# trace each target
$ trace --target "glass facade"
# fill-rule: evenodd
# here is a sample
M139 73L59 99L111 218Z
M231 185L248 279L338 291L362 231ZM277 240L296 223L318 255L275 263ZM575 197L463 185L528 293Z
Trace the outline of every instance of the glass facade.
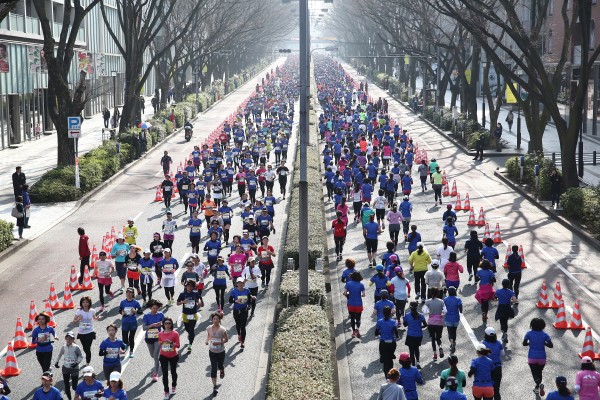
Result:
M0 23L0 145L2 149L31 140L37 131L48 134L52 134L53 126L47 112L47 86L48 78L43 62L36 60L34 54L39 54L43 43L41 26L31 0L25 0ZM105 26L99 4L87 14L77 35L75 54L69 76L69 82L72 87L79 76L79 69L85 64L88 72L86 83L88 101L83 113L85 119L101 112L105 107L114 108L115 99L118 106L123 104L124 62L113 40ZM53 0L47 2L46 11L52 23L52 30L57 42L62 29L63 7L63 0ZM105 1L107 16L112 27L119 27L115 1ZM145 86L143 95L153 94L155 81L153 73ZM123 36L118 32L119 41Z

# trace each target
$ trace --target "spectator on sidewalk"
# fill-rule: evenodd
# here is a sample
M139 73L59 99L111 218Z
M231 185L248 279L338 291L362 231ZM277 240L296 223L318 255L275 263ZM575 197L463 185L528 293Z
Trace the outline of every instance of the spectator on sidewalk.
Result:
M496 140L496 150L497 152L501 152L502 151L501 140L502 133L503 127L502 129L502 124L498 122L497 125L497 126L494 131L494 136Z
M159 102L157 97L153 97L151 100L151 104L153 108L153 113L156 114L158 110L159 106Z
M140 104L141 114L144 114L145 112L145 100L143 96L140 96Z
M21 171L21 166L17 166L15 171L12 175L12 179L15 198L22 195L22 191L23 185L27 184L26 183L26 178L25 174Z
M79 237L79 241L78 248L80 263L80 271L79 282L80 286L83 282L85 265L86 266L90 267L90 257L91 255L89 243L89 237L85 233L84 228L80 227L77 230Z
M103 113L104 127L107 128L109 127L109 123L111 115L109 110L106 106L103 111Z
M13 209L13 213L15 212L14 210L16 209L16 214L12 214L16 219L16 225L18 228L18 232L19 238L16 240L20 240L23 239L23 231L25 223L24 222L24 214L23 199L21 195L17 195L16 198L15 208Z
M512 132L512 127L514 119L514 115L512 111L509 111L509 112L505 120L507 123L509 128L509 132Z
M561 176L558 171L556 167L554 167L550 175L551 195L552 207L558 208L559 206L561 190Z
M23 209L24 207L24 228L30 228L29 224L28 223L30 216L31 201L30 196L28 190L30 185L26 184L25 183L22 187Z
M476 142L476 154L474 160L478 160L478 158L481 162L483 159L483 152L484 148L485 138L483 133L481 133L478 138Z

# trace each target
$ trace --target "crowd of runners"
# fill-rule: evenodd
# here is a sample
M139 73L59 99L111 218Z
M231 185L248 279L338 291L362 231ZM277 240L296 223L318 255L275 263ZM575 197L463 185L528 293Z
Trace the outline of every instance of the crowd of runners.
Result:
M426 352L435 362L447 358L447 367L439 376L439 389L427 388L429 399L433 390L440 390L434 399L466 399L467 385L475 399L501 400L502 382L502 367L505 360L505 348L510 336L509 322L515 315L524 263L517 246L513 246L504 266L499 260L500 256L492 238L480 239L477 230L471 230L468 241L458 244L456 238L462 226L457 226L457 215L442 193L445 172L436 160L418 156L416 140L389 115L386 100L370 98L367 83L355 81L336 61L318 58L315 62L315 75L320 105L319 130L322 142L323 181L326 187L325 207L334 210L335 215L330 223L339 274L347 300L348 322L352 338L361 338L364 331L363 312L376 315L375 336L379 342L379 358L387 382L381 386L378 399L414 400L419 398L419 386L423 385L421 347L429 340L432 353ZM482 323L487 326L474 351L472 360L459 360L456 354L457 331L463 310L461 279L467 273L466 285L476 287L475 299L480 304ZM543 397L546 393L542 375L546 361L546 350L554 347L551 338L544 330L546 325L543 319L532 318L529 332L518 341L528 348L528 359L534 393ZM581 399L600 399L600 378L590 357L583 357L580 371L574 379L574 389ZM423 237L413 216L413 202L426 203L429 212L439 212L433 219L439 223L439 234L432 238ZM352 258L344 257L344 246L348 233L354 230L363 234L367 265L360 265ZM557 390L548 394L548 399L573 399L564 376L555 378ZM374 310L366 310L363 301L366 296L373 296ZM495 302L496 311L489 320L490 302ZM457 261L466 252L466 266ZM382 250L379 246L387 234L389 239ZM424 242L437 243L429 252ZM402 330L405 345L397 345ZM400 367L393 368L396 358ZM417 191L423 194L415 197Z
M192 351L199 321L211 321L201 339L207 347L214 396L218 393L218 380L225 377L226 345L230 339L224 324L235 324L240 351L245 349L248 321L268 289L275 264L276 251L268 239L275 231L275 204L285 198L289 170L286 163L298 92L298 59L290 59L269 72L231 122L224 123L218 139L194 147L186 165L176 166L166 150L161 160L164 176L161 186L164 208L153 232L139 232L133 218L129 219L112 246L99 252L96 264L98 296L88 295L81 297L72 322L77 329L59 336L53 328L50 316L43 312L38 315L32 337L41 372L41 387L34 392L33 399L62 399L62 393L54 385L56 375L62 375L67 400L105 398L113 400L127 399L121 372L124 358L135 358L136 333L143 329L145 345L154 363L147 367L153 383L162 378L165 400L177 392L178 368L199 368L180 362L180 353ZM102 318L105 310L118 307L120 323L110 323L104 332L95 331L95 322ZM189 240L192 255L187 259L178 259L184 255L174 254L173 242ZM84 263L90 264L85 231L80 228L82 269L81 284L83 279ZM181 306L179 319L165 315L169 306ZM11 393L5 380L0 388L0 395ZM189 232L186 236L178 232L182 226ZM52 366L60 370L60 374L52 373ZM105 384L97 379L101 371ZM216 297L207 295L210 288ZM103 370L91 366L101 364ZM79 380L81 365L83 379Z

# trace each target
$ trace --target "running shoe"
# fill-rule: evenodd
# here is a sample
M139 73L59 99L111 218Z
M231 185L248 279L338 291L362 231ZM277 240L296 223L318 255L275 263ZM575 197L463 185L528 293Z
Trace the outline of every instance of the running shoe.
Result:
M356 329L356 336L357 338L361 338L361 335L358 329Z
M545 390L544 385L542 382L539 386L539 394L541 397L545 396Z
M245 348L245 346L243 342L242 342L240 346L241 350L244 350Z
M218 392L216 385L214 388L213 386L213 390L212 394L213 396L217 396Z
M455 341L452 341L450 345L450 353L453 354L455 353L456 347Z
M134 354L132 353L130 353L129 356L130 360L132 358L134 358Z
M187 349L188 353L192 351L192 344L188 344L188 345Z
M128 346L126 343L124 352L127 352L129 349L129 344Z
M440 345L439 350L439 355L440 359L444 357L444 352L442 347Z
M355 338L356 336L356 330L353 330L352 333L352 338Z
M433 355L433 361L437 361L438 357L438 356L435 352Z
M164 400L169 400L170 397L169 392L164 392Z
M152 382L157 382L158 380L158 375L157 373L153 373L152 378Z
M114 294L111 290L109 293L110 298L113 299L114 298Z
M469 276L468 281L471 282L473 278L473 274L469 274Z
M420 370L423 368L421 366L420 363L417 363L416 366L417 369Z
M176 388L174 385L171 390L171 394L175 394L176 392Z
M225 372L224 369L221 369L220 372L220 377L222 380L225 376Z
M508 343L508 337L507 333L503 333L502 337L502 341L505 343Z
M100 311L103 312L105 311L105 307L103 304L100 308Z

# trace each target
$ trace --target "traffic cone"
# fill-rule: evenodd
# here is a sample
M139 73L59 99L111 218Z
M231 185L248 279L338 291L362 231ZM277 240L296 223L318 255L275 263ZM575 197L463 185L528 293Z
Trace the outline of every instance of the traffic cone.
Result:
M155 197L155 201L157 202L161 202L163 199L162 193L160 185L159 184L156 188Z
M503 266L503 268L508 269L508 259L510 255L511 254L512 254L511 246L508 243L507 246L507 250Z
M475 220L474 210L472 208L470 211L469 219L467 225L470 226L476 226L477 224L477 222Z
M587 356L593 359L597 359L597 355L594 351L594 344L592 332L590 327L587 327L583 345L581 353L578 353L579 357L582 358L586 356Z
M87 266L84 267L84 272L83 285L81 286L81 290L92 290L93 288L93 286L89 272L89 270Z
M563 300L561 301L558 313L557 312L555 323L554 321L553 326L557 329L568 329L568 324L566 318L566 313Z
M448 183L445 170L443 170L442 179L442 184L446 184Z
M497 223L493 237L493 241L497 244L502 243L502 240L500 230L499 223Z
M50 317L50 321L47 325L53 328L57 327L56 326L56 323L54 317L54 316L47 298L45 301L45 309L44 313L48 315Z
M456 181L453 181L452 189L450 195L451 196L453 197L456 196L458 192L457 191Z
M28 324L26 330L32 330L37 324L36 320L38 313L35 304L34 300L31 300L30 304L30 308Z
M72 294L70 288L69 282L65 282L65 287L63 297L63 303L61 308L64 309L73 309L75 305L72 298Z
M580 306L580 300L576 298L575 302L572 315L571 317L571 321L569 323L569 329L574 330L581 330L585 329L583 325Z
M442 194L444 196L448 196L450 195L450 191L447 183L443 185L443 189Z
M469 194L467 193L465 196L464 207L463 205L463 210L468 211L471 209Z
M555 309L560 308L560 307L563 302L563 300L561 290L560 283L561 282L557 281L553 295L553 298L550 309L551 308Z
M71 267L70 280L69 284L71 292L72 291L80 290L81 288L78 281L78 277L75 266L73 264Z
M17 376L21 373L21 369L18 368L17 361L14 352L12 341L8 343L8 347L5 360L6 360L5 369L0 371L0 375L7 377Z
M480 207L479 217L478 218L477 225L479 226L483 226L486 224L485 221L485 217L483 207Z
M544 279L542 282L542 286L539 293L538 300L538 301L535 307L544 309L551 308L549 304L547 289L546 281Z
M520 245L519 248L519 255L522 261L521 264L521 268L524 269L526 268L526 266L524 254L522 245Z
M53 282L51 282L50 287L50 292L49 297L48 299L52 310L57 310L61 308L61 304L58 300L58 296L57 296L55 287Z
M98 260L98 254L96 246L94 245L92 248L91 261L91 263L90 267L94 269L96 269L96 263Z
M114 240L116 238L115 233L115 229L113 225L111 228L111 239Z
M456 202L454 207L455 211L459 211L463 209L461 204L460 195L461 194L457 194L456 198Z
M485 229L484 233L483 240L484 241L491 237L489 226L490 225L486 223L485 225Z
M17 317L16 328L14 338L13 340L14 344L14 349L24 349L32 347L35 347L35 345L32 346L28 341L25 335L21 319L20 317Z

